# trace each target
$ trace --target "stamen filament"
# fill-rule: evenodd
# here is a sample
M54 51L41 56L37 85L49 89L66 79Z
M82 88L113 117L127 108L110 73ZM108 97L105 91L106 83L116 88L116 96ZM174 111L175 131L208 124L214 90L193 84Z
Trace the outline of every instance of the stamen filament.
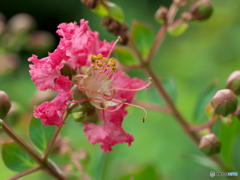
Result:
M107 97L98 92L95 91L93 92L98 94L105 99L105 100L110 101L114 98L115 93L115 89L114 89L112 94L110 98Z
M139 108L144 110L145 112L145 117L143 117L143 121L144 123L147 116L147 112L143 107L132 104L124 102L119 100L113 99L113 101L120 102L127 105Z
M110 91L115 89L116 90L132 91L137 91L142 90L148 87L152 82L149 82L148 84L138 89L127 89L119 88L109 89L102 92L105 92Z
M121 108L124 103L122 103L122 104L118 106L118 107L113 110L110 110L106 109L107 111L112 112L116 111Z

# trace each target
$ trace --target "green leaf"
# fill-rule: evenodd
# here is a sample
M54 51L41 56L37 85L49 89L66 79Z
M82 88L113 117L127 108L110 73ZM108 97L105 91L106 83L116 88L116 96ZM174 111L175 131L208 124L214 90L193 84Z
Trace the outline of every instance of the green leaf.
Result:
M173 78L164 78L166 79L162 79L162 83L168 93L173 101L176 102L177 97L177 93L176 82ZM161 98L156 90L151 86L149 91L148 91L150 94L150 96L153 102L159 105L160 105L164 106L165 104L163 100Z
M213 83L208 84L200 93L197 98L195 107L193 115L193 122L197 123L203 123L207 121L208 119L208 118L205 112L205 108L207 104L211 102L211 100L217 91L218 89L216 82L211 82Z
M232 153L231 152L233 147L233 143L232 143L234 139L235 138L240 126L240 123L236 116L235 117L234 115L232 124L228 125L222 123L220 133L220 139L222 143L221 152L221 154L224 160L227 165L231 165L231 157Z
M48 144L56 129L56 126L45 126L41 123L40 119L38 119L33 116L30 123L29 128L29 136L31 140L37 149L43 154Z
M133 26L131 30L131 34L133 39L134 40L136 45L138 49L141 53L144 58L147 56L150 50L155 38L155 35L152 29L148 24L142 23L135 21L133 21Z
M124 176L118 180L129 180L133 179L140 180L144 180L148 179L153 180L160 180L160 179L157 175L156 170L153 168L155 167L149 166L145 168L139 171L139 170L135 172L133 172Z
M220 171L221 169L218 164L217 164L213 161L205 157L195 156L197 155L186 154L182 154L181 156L183 159L195 164L196 164L209 169L209 170Z
M1 118L0 121L0 131L2 128L3 120Z
M107 2L108 9L111 15L111 17L119 21L119 22L123 22L124 20L124 14L120 6L117 5L111 2Z
M14 142L5 142L7 143L2 143L2 157L5 164L8 168L12 170L17 172L21 172L33 167L37 165L31 157L22 149Z
M101 17L107 17L108 15L108 11L107 10L102 3L98 3L96 7L92 10L94 13Z
M184 33L187 29L189 25L186 23L182 23L178 26L173 28L169 27L167 30L170 35L175 37L180 35Z
M129 49L128 47L122 46L116 46L115 50L117 59L122 63L120 64L127 65L131 65L136 64L137 60L136 59L132 53Z

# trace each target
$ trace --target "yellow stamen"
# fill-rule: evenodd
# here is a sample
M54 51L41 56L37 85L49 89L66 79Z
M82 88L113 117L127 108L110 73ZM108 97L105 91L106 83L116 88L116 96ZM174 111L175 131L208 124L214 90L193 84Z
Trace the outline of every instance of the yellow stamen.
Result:
M102 60L103 56L102 54L98 54L97 56L98 60Z
M102 60L103 62L107 62L107 58L103 58Z
M108 65L110 66L115 65L113 63L109 62Z
M100 70L99 73L100 74L104 71Z
M91 67L94 68L96 66L92 64L91 63Z
M104 65L100 62L96 64L100 67L101 67Z
M106 70L109 70L110 68L111 67L106 67Z
M115 65L116 61L114 58L113 58L111 58L110 61L112 61Z
M107 106L103 108L105 109L103 110L105 110L109 107Z

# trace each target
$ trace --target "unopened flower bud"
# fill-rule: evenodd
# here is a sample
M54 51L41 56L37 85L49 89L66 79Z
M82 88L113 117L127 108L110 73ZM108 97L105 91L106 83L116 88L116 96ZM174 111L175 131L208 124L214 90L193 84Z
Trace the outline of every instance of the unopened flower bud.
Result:
M60 72L61 70L61 75L66 76L68 76L70 81L71 79L72 81L72 69L68 63L64 61L61 63L65 65L61 68Z
M10 71L12 71L18 68L21 62L21 60L19 56L15 54L3 54L5 55L1 55L0 58L0 74Z
M11 106L11 102L8 96L4 91L0 91L0 119L4 119L8 112Z
M193 17L191 13L187 12L184 12L181 14L181 18L185 21L189 21L193 19Z
M200 0L196 2L194 2L191 6L190 11L193 16L194 19L199 20L204 20L208 19L211 15L213 11L213 7L211 2L208 0Z
M239 71L235 71L229 75L229 76L226 83L226 87L227 89L231 89L235 94L239 95L240 93L240 71L238 70Z
M168 10L166 7L162 6L160 6L158 10L157 10L155 14L155 18L158 22L162 24L162 22L163 24L166 19L166 17Z
M15 33L19 31L20 30L28 31L32 30L36 26L36 22L34 18L30 15L25 13L22 13L18 14L14 16L9 20L7 24L8 28L9 31L13 33Z
M171 24L168 26L167 30L170 35L174 36L178 36L185 32L188 27L188 24L181 19L178 19L176 20Z
M212 105L215 110L215 113L220 114L224 116L228 116L227 115L235 112L237 107L238 101L237 96L230 90L228 89L218 90L217 92L213 98L211 102Z
M216 154L220 152L221 144L221 143L218 138L217 138L215 134L211 133L212 134L208 134L202 137L199 144L199 148L206 154L211 156L212 155Z

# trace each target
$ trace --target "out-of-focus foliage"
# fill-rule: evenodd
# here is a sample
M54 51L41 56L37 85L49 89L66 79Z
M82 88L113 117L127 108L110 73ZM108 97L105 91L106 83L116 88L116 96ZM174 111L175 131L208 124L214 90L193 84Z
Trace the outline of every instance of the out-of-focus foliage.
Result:
M161 48L154 56L151 64L161 78L174 77L177 86L176 93L177 98L176 103L179 109L189 121L193 120L193 114L197 97L204 87L215 79L219 79L219 87L224 88L228 75L232 72L239 69L240 61L239 45L240 41L240 28L239 15L240 2L236 0L229 1L225 0L213 0L214 11L211 18L205 22L191 22L185 33L177 37L166 36ZM142 110L131 108L129 115L124 119L123 128L135 137L131 147L124 145L116 145L112 153L108 154L106 171L104 177L110 180L133 176L137 178L139 173L147 167L152 167L144 172L163 179L177 179L181 180L190 179L200 180L205 179L212 179L208 172L218 169L213 165L206 168L206 164L210 164L198 149L183 132L172 116L148 110L148 116L145 123L142 123ZM23 12L28 13L34 17L38 26L37 30L44 30L55 33L58 23L78 21L83 18L88 20L92 30L99 31L101 39L113 40L117 38L108 33L106 29L100 25L100 18L81 4L79 0L25 1L11 0L9 1L0 1L0 11L6 16L7 22L12 16ZM13 129L27 141L27 125L32 109L29 105L36 88L30 78L27 58L36 52L27 49L16 53L21 63L10 73L0 74L0 89L7 92L11 100L18 103L25 112L13 118L7 117L5 121L11 124ZM157 31L160 25L154 20L154 15L159 6L163 4L168 7L171 1L150 1L146 0L136 1L123 0L119 1L112 1L119 5L123 10L126 23L131 26L132 20L148 23ZM89 153L89 164L85 167L87 172L93 177L102 164L98 164L99 145L92 146L84 136L82 125L75 122L69 116L61 132L61 136L68 137L70 146L75 150L84 147ZM240 131L236 126L227 126L219 121L214 130L222 142L223 150L220 155L229 164L236 168L240 167L239 148ZM22 179L53 179L42 172L36 172ZM15 174L5 167L0 159L1 180ZM64 156L51 156L61 168L70 160ZM137 99L151 101L147 90L137 93ZM128 75L146 78L140 70L130 70ZM189 1L187 6L182 8L180 12L187 11L193 1ZM8 139L4 133L0 132L1 141ZM46 49L43 53L37 53L41 57L47 56ZM22 43L27 42L20 36L17 42ZM183 154L192 154L185 159ZM233 118L233 125L236 124L237 119ZM56 39L60 38L55 34ZM53 51L53 47L48 50ZM225 132L229 135L224 136Z

